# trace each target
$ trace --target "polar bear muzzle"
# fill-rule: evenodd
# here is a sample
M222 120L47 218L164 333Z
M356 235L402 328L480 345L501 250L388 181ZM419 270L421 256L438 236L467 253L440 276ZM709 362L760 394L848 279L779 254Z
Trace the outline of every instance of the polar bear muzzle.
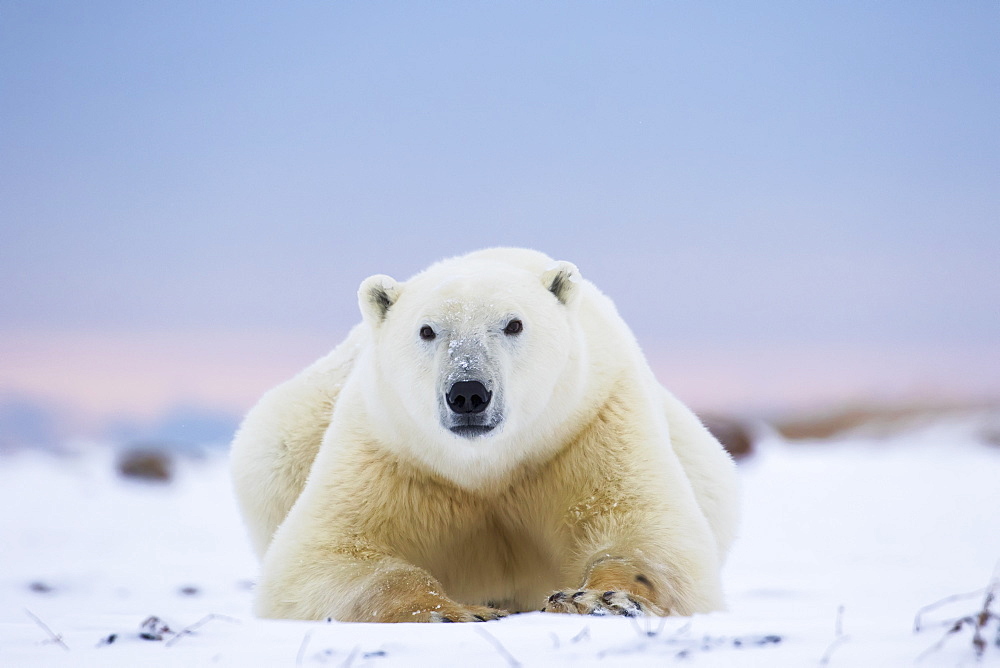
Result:
M461 380L453 383L444 396L444 402L450 412L445 419L445 427L455 435L466 438L473 438L486 435L497 427L502 419L496 410L488 411L494 394L479 380Z

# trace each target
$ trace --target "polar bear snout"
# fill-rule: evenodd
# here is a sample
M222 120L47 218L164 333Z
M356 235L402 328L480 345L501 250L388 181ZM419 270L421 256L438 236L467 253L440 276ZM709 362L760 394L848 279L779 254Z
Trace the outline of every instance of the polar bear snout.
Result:
M503 421L503 413L499 406L503 403L499 395L494 402L494 392L487 388L486 384L478 380L467 379L453 382L443 396L441 419L443 426L454 435L464 438L472 439L492 433Z
M446 395L446 401L450 410L458 414L471 414L482 413L489 405L493 394L479 381L471 380L469 381L461 381L454 383Z

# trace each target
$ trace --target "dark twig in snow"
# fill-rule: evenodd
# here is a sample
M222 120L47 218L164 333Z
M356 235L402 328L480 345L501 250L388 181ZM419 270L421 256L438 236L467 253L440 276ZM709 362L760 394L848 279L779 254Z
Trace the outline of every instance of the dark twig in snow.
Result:
M29 610L25 608L24 611L30 618L48 634L52 643L57 644L67 651L71 650L62 639L61 634L57 634L37 616Z
M101 647L113 644L118 638L118 633L112 633L98 641L96 647Z
M916 661L920 661L928 655L940 649L949 637L960 632L967 627L971 627L973 631L972 644L977 660L981 660L985 653L988 646L984 633L992 622L997 622L996 636L993 642L1000 649L1000 612L992 610L993 604L1000 593L1000 578L995 577L991 584L986 588L975 593L981 594L985 590L985 596L981 610L969 615L944 623L949 628L940 640L917 657ZM950 597L932 605L924 608L918 613L915 625L915 630L920 631L919 617L922 613L951 601L962 600L976 594L964 594Z
M922 616L936 609L951 603L978 597L982 595L987 591L986 587L967 593L950 595L940 600L920 608L917 613L914 620L914 633L923 631Z
M843 633L843 618L845 607L841 604L838 609L835 626L835 636L833 641L828 648L819 662L821 666L825 666L829 664L833 653L840 645L846 642L851 638Z
M783 637L776 635L728 636L720 636L704 635L696 638L691 635L692 622L689 621L668 635L661 635L659 630L655 632L651 630L640 634L640 641L606 649L595 655L600 659L613 655L623 655L655 651L659 652L665 648L676 649L674 659L688 658L697 652L707 652L723 648L742 649L780 644Z
M165 621L154 615L145 619L140 626L140 630L139 637L145 640L158 641L163 641L168 634L172 636L176 634Z
M196 630L207 623L214 620L222 620L232 623L239 624L240 620L224 615L212 613L204 617L198 621L176 633L172 638L165 643L165 646L170 647L180 640L183 636L192 634Z
M497 652L501 654L507 662L512 668L517 668L521 665L500 642L491 634L479 625L473 625L474 630L484 637L489 642L493 645Z

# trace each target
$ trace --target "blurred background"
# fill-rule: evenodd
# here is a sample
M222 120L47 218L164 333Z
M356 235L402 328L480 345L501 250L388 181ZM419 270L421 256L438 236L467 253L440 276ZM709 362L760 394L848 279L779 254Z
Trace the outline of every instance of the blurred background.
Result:
M2 2L0 6L0 448L56 447L71 441L155 442L177 446L228 442L240 418L263 392L331 349L358 319L355 292L362 279L377 272L405 279L437 259L492 245L524 245L573 262L616 302L664 384L702 413L781 422L821 413L996 405L1000 391L1000 6L995 0L944 2L284 2Z

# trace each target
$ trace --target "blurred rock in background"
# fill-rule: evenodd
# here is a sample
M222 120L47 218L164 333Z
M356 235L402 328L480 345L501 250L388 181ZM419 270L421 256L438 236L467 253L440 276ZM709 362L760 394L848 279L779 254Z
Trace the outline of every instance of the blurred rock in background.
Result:
M174 463L172 455L164 448L159 448L155 446L134 446L122 452L119 456L117 463L117 470L120 476L124 478L153 482L169 483L172 479L174 471Z
M873 438L885 438L908 432L925 430L937 425L952 423L962 423L978 434L977 440L987 443L995 443L1000 440L1000 406L993 404L928 404L914 403L893 405L874 402L864 402L807 413L789 415L774 421L774 427L781 436L788 440L825 440L848 435Z

